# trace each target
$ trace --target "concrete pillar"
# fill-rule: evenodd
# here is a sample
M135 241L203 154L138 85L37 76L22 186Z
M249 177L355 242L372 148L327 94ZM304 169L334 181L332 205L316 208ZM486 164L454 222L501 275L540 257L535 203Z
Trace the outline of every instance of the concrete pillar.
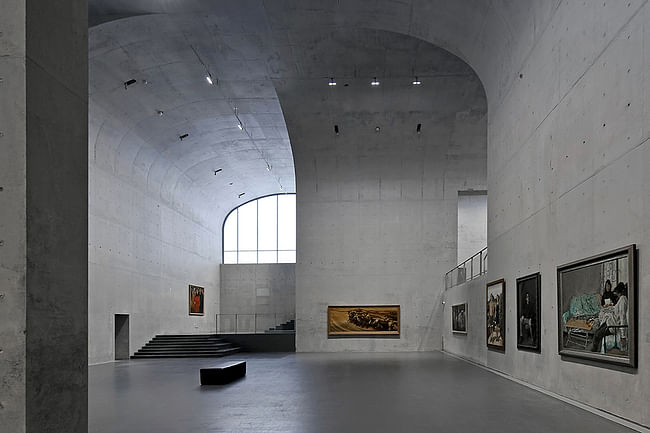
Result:
M0 426L6 432L87 432L87 82L87 0L58 0L54 2L39 2L35 0L4 0L0 9L0 358Z

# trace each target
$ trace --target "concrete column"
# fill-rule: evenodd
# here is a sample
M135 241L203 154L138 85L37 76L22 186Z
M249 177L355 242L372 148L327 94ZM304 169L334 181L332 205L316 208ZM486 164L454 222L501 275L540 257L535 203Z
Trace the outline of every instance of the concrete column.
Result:
M4 432L87 432L87 92L87 0L62 0L54 2L38 2L34 0L7 0L2 3L0 19L0 190L0 423Z

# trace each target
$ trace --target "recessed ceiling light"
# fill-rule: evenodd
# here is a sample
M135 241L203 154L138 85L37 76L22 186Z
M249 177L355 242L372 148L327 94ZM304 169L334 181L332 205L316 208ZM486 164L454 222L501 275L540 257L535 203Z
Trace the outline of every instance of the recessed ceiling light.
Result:
M373 81L370 83L372 87L373 86L379 86L380 84L380 83L377 79L377 77L374 77Z

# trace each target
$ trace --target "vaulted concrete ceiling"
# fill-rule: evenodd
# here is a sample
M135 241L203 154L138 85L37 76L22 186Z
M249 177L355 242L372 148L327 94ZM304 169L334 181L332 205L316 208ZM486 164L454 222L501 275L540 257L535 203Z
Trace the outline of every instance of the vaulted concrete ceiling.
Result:
M417 72L424 79L428 74L460 72L452 56L419 57L418 45L411 42L409 50L395 50L388 56L381 43L392 45L400 34L445 48L469 63L482 79L490 102L500 101L502 89L516 76L498 74L504 63L513 61L522 34L532 38L544 22L532 23L528 19L550 16L558 2L516 2L473 0L338 1L308 0L265 1L257 0L167 0L89 0L90 39L90 120L91 154L98 165L145 185L151 192L202 221L220 218L244 200L271 193L295 191L292 155L286 125L275 87L289 88L291 80L320 80L325 92L328 76L367 80L369 76L406 78ZM410 94L410 104L421 107L427 100ZM371 49L360 51L365 39L376 38ZM210 86L204 78L209 73L216 83ZM135 78L136 83L125 88L123 82ZM244 132L237 127L237 115L244 125ZM472 71L463 65L463 75ZM428 56L443 51L429 50Z

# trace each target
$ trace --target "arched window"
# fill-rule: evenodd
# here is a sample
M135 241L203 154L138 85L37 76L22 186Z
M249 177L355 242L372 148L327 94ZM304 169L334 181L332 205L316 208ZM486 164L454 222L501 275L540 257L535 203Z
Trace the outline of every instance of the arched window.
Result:
M236 208L226 217L223 227L223 264L266 263L296 263L296 211L295 194L279 194L264 197L250 201Z

